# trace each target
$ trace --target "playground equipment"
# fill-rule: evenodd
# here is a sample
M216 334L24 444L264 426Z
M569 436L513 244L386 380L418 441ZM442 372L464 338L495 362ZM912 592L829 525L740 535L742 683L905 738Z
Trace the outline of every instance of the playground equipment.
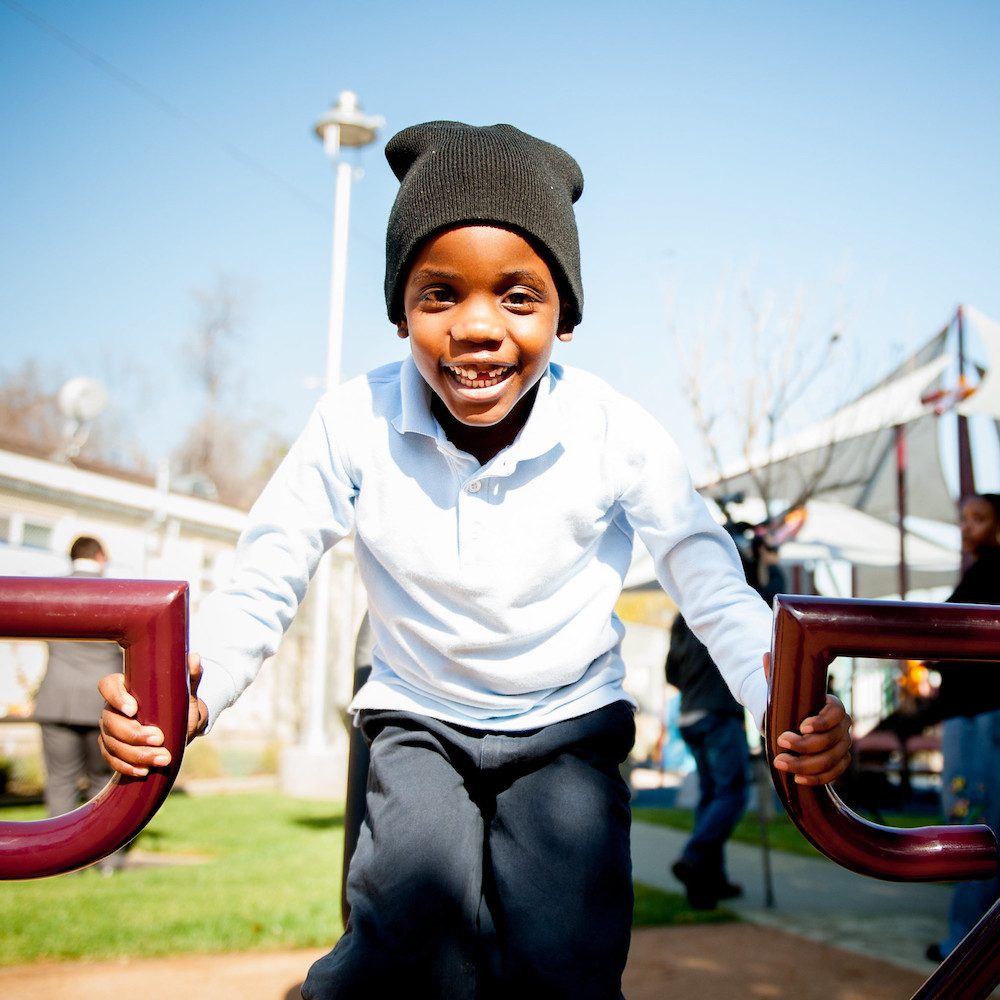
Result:
M143 779L116 778L95 799L66 816L26 823L0 822L0 879L35 878L78 869L114 852L137 835L166 797L179 769L186 735L188 680L186 662L187 588L181 583L70 579L0 578L0 637L115 640L124 647L126 682L139 703L139 721L162 728L173 762ZM1000 642L1000 609L983 606L937 605L782 596L776 601L765 745L769 764L780 751L775 740L823 704L829 665L838 655L895 658L996 660ZM899 881L946 881L990 876L998 865L998 845L989 829L981 826L898 829L872 824L849 809L830 786L804 787L772 767L772 779L786 811L809 841L838 864L876 878ZM1000 982L1000 906L999 902L910 1000L985 1000ZM362 821L367 748L355 739L349 768L348 813L345 825L345 872Z
M775 741L782 732L796 729L800 720L815 712L825 699L828 666L837 656L860 656L893 659L934 659L996 660L1000 642L1000 609L987 606L846 600L782 595L776 599L768 710L765 725L765 748L770 763L781 750ZM898 829L873 824L848 809L830 785L817 788L797 785L788 774L771 769L776 790L787 812L804 836L832 860L861 874L892 881L946 881L989 877L996 872L998 858L997 843L988 827L977 826ZM911 1000L985 1000L1000 981L1000 901L946 959Z
M92 864L130 842L153 816L169 792L180 767L186 737L188 702L186 651L188 616L187 583L74 578L0 578L0 637L117 641L123 648L126 683L138 702L138 720L161 728L173 760L168 767L153 769L145 780L116 775L96 797L67 815L29 822L0 821L0 879L31 879L72 871Z

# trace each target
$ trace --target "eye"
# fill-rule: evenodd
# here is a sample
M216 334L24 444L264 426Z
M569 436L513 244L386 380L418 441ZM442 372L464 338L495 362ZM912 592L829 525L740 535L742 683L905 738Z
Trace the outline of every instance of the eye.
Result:
M537 293L522 286L518 286L507 291L503 298L504 305L517 312L530 312L539 301L539 297Z
M423 306L432 308L446 306L454 303L456 299L454 292L449 286L443 285L433 285L422 289L419 294L419 301Z

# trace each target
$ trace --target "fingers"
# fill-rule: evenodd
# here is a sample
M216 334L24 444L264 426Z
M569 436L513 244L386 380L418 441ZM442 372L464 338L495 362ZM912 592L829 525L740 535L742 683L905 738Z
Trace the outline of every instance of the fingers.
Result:
M839 699L832 695L827 695L825 703L817 715L809 717L803 720L800 729L801 734L816 733L833 730L840 727L846 723L846 729L850 727L852 721Z
M153 726L143 726L134 719L124 716L108 706L101 715L99 743L102 757L116 771L127 776L144 777L149 773L150 768L166 766L171 762L171 755L163 745L164 738L161 730Z
M197 692L202 676L202 669L199 655L195 653L190 653L188 659L190 699L189 697L187 728L187 742L189 743L204 732L208 723L208 709L204 702L197 697Z
M197 695L197 691L202 675L202 668L199 654L195 653L189 653L187 660L188 664L190 693L193 697Z
M774 768L793 774L796 783L807 785L827 784L839 777L850 765L851 729L852 720L838 699L830 695L819 713L802 721L801 733L785 732L777 739L778 746L789 752L778 754L774 760Z
M798 755L790 753L782 753L774 758L774 767L779 770L793 774L795 783L806 785L819 785L828 784L841 776L850 764L850 739L844 739L821 752Z
M114 673L104 676L98 683L99 692L108 704L119 712L127 716L134 716L139 708L134 699L125 687L125 678L123 673Z
M103 759L116 771L127 776L142 777L148 774L150 768L164 766L170 763L170 753L163 747L164 737L162 731L154 726L144 726L135 719L138 707L134 699L125 687L124 674L110 674L101 679L98 686L107 703L100 720L99 746Z

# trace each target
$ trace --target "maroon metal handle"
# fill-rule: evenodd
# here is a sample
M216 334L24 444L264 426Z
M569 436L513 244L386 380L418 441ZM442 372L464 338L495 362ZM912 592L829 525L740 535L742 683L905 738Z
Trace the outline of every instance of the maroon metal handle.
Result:
M110 784L86 804L66 815L32 822L0 821L0 879L27 879L54 875L79 869L106 857L133 839L164 801L179 771L186 739L189 692L186 658L188 623L188 587L184 582L67 578L20 578L0 578L0 638L93 640L116 641L123 647L126 685L137 701L139 722L160 727L171 755L170 766L152 769L146 778L138 779L115 775Z
M988 606L852 600L780 595L776 600L765 744L769 762L782 750L775 743L782 731L796 731L802 719L815 713L825 701L827 668L837 656L931 659L1000 659L1000 609ZM845 867L865 875L892 881L949 881L991 877L997 871L998 851L995 837L987 826L939 826L903 830L871 823L850 810L829 786L800 786L791 775L773 769L775 788L788 814L805 837L825 855Z

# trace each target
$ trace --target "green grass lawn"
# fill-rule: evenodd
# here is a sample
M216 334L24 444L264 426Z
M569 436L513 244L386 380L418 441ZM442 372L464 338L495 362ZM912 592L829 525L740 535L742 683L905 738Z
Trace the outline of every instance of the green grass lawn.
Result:
M340 805L292 799L273 793L194 798L174 792L134 844L137 850L191 858L199 862L128 870L105 879L94 869L50 879L0 883L0 966L43 960L106 959L200 952L213 953L242 950L331 946L341 932L340 897L343 821ZM635 926L681 924L735 919L728 911L694 912L682 896L636 885ZM20 821L45 818L42 806L3 808L0 819Z
M690 907L683 895L666 892L640 883L634 883L635 903L633 915L633 927L684 925L733 922L739 919L733 912L721 906L714 910L696 910Z
M340 902L342 807L268 794L197 798L173 793L134 845L139 850L208 857L203 863L128 870L106 879L94 869L46 880L0 883L0 965L46 959L91 959L269 948L321 946L335 940L341 931ZM42 807L3 810L4 820L43 819Z

